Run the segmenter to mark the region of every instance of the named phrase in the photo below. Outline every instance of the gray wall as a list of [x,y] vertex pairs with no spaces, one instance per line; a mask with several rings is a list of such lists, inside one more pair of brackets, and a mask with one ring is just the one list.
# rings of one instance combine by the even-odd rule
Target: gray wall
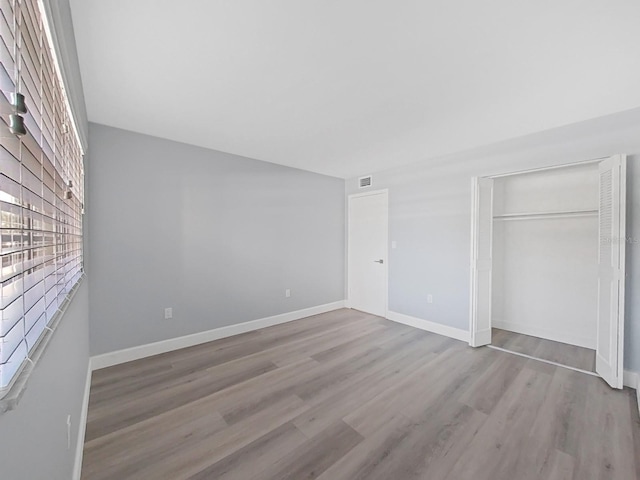
[[[88,341],[88,286],[86,278],[80,286],[52,338],[30,377],[24,394],[16,408],[0,415],[0,457],[1,479],[6,480],[70,480],[72,475],[78,437],[78,431],[89,358]],[[67,414],[72,416],[71,449],[67,448]]]
[[627,276],[626,285],[626,302],[625,313],[626,317],[625,356],[625,368],[640,373],[640,155],[636,155],[628,166],[627,199],[627,236],[628,240],[626,252],[627,258],[626,272]]
[[[625,368],[640,371],[640,226],[640,152],[640,109],[622,114],[522,138],[458,155],[373,174],[374,189],[389,188],[389,239],[397,241],[397,249],[389,251],[389,306],[390,310],[458,328],[468,330],[469,320],[470,231],[471,177],[508,172],[598,158],[617,153],[637,154],[628,160],[628,201],[627,230],[632,242],[627,244],[627,288]],[[349,179],[346,185],[346,194],[358,193],[357,179]],[[434,304],[427,304],[427,294],[434,295]]]
[[[329,177],[95,124],[90,124],[91,154],[89,176],[89,205],[91,248],[89,262],[91,297],[90,342],[92,355],[108,352],[337,301],[344,300],[344,180]],[[174,319],[164,320],[164,307],[173,307]],[[285,288],[291,288],[291,298],[285,298]]]
[[[89,358],[88,331],[89,304],[88,283],[85,279],[74,297],[51,340],[28,380],[25,392],[15,409],[0,415],[0,475],[3,480],[69,480],[72,475],[78,437],[78,430]],[[67,83],[81,136],[88,131],[85,111],[68,0],[45,2],[55,29],[59,52],[62,59],[65,79],[74,79]],[[66,422],[68,413],[72,419],[72,431],[71,446],[67,449],[67,427]]]

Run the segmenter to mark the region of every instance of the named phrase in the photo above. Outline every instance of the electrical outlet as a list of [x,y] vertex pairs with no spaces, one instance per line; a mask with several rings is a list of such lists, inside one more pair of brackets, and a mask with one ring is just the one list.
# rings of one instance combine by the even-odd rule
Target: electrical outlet
[[432,304],[433,302],[433,296],[432,294],[428,294],[427,297],[427,302],[428,304]]
[[165,308],[165,319],[172,319],[173,317],[173,312],[171,307],[167,308]]
[[291,296],[291,291],[290,289],[286,289],[285,292],[285,297],[288,298]]
[[396,249],[397,247],[397,243],[396,241],[392,241],[391,243],[391,247],[392,249]]
[[67,449],[70,450],[71,448],[71,416],[72,415],[68,414],[66,423],[67,427]]

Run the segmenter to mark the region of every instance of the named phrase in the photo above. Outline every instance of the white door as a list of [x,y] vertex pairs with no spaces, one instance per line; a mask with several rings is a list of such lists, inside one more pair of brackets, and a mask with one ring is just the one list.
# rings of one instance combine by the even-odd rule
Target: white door
[[626,232],[625,226],[626,182],[626,156],[616,155],[600,163],[599,249],[597,339],[596,344],[596,371],[610,385],[615,388],[623,388],[623,359],[625,254]]
[[350,195],[348,201],[348,307],[376,315],[385,316],[387,307],[387,258],[388,226],[388,196],[387,191],[378,191],[365,194]]
[[491,343],[492,288],[492,248],[493,204],[493,179],[476,177],[472,181],[472,235],[471,268],[470,335],[470,346],[477,347]]

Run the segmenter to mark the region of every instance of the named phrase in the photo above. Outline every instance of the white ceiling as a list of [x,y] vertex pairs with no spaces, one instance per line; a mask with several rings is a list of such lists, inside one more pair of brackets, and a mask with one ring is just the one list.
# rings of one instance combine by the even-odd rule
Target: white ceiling
[[341,0],[70,0],[90,121],[344,178],[456,152],[640,106],[640,2],[636,0]]

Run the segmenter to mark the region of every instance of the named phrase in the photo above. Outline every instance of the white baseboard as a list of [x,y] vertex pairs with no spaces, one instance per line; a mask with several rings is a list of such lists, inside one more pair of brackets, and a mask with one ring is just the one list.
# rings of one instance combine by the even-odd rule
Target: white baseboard
[[566,334],[521,324],[492,319],[492,327],[517,333],[536,337],[577,346],[594,350],[596,347],[593,340],[586,337],[581,337],[576,335]]
[[85,386],[82,403],[82,407],[80,417],[78,423],[78,431],[74,465],[73,474],[73,480],[80,480],[83,456],[84,443],[85,437],[89,402],[90,390],[92,373],[91,358],[88,365]]
[[639,414],[640,412],[640,373],[632,371],[626,370],[623,373],[623,382],[624,386],[636,389],[636,395],[638,406]]
[[268,317],[188,335],[98,355],[91,358],[91,369],[96,370],[184,348],[276,325],[339,309],[345,307],[345,300],[340,301]]
[[490,328],[484,330],[478,331],[472,339],[470,336],[470,346],[474,347],[478,347],[487,345],[491,344],[492,331]]
[[456,339],[461,341],[468,342],[469,340],[469,332],[466,330],[448,326],[422,319],[391,311],[387,311],[386,318],[392,321],[424,330],[441,335]]

